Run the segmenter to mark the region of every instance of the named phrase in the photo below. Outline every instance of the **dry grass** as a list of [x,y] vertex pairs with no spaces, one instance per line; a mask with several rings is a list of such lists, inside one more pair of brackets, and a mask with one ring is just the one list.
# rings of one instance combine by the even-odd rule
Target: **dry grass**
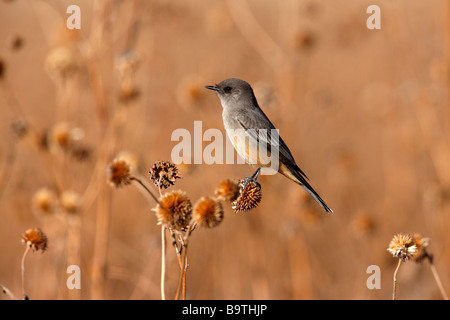
[[[450,84],[448,63],[450,59],[450,7],[444,0],[391,2],[382,4],[382,30],[369,31],[366,27],[368,1],[332,1],[326,4],[311,0],[215,2],[199,0],[185,2],[149,1],[78,1],[82,11],[82,29],[74,32],[65,28],[66,9],[71,1],[41,0],[31,2],[0,0],[0,159],[0,283],[18,298],[22,286],[20,265],[23,252],[19,237],[30,227],[40,227],[51,243],[45,254],[27,255],[26,292],[31,299],[161,299],[161,261],[165,260],[165,296],[171,299],[180,288],[180,261],[168,241],[162,258],[161,228],[152,209],[157,204],[143,188],[111,188],[105,180],[105,168],[118,154],[130,164],[130,174],[158,192],[147,174],[157,160],[170,160],[172,130],[182,127],[192,131],[194,120],[203,120],[203,130],[223,127],[218,97],[202,87],[235,76],[251,83],[266,114],[271,118],[302,169],[335,213],[327,217],[305,194],[302,188],[280,175],[258,177],[264,195],[257,207],[246,213],[234,213],[229,202],[223,205],[223,221],[212,229],[196,228],[189,240],[189,267],[185,277],[187,299],[389,299],[396,262],[386,251],[386,244],[395,233],[419,232],[432,239],[432,265],[439,273],[443,288],[450,288],[450,203]],[[180,164],[175,188],[185,191],[194,204],[203,197],[214,197],[217,182],[251,176],[254,169],[246,165],[196,165]],[[442,299],[442,295],[426,263],[404,263],[398,273],[397,299]],[[72,264],[81,266],[81,290],[66,289],[66,267]],[[367,266],[376,264],[381,268],[381,290],[367,290]]]

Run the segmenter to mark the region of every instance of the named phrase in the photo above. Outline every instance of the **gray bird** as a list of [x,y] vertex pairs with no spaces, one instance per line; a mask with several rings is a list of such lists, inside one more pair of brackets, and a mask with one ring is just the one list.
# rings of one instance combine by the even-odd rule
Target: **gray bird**
[[[256,180],[259,174],[261,167],[268,167],[268,163],[262,160],[257,148],[258,143],[248,143],[248,137],[257,141],[262,141],[267,144],[269,150],[274,151],[278,151],[278,172],[282,174],[291,180],[302,186],[315,201],[328,213],[333,212],[306,180],[309,180],[303,171],[297,165],[289,149],[282,139],[278,136],[278,143],[273,143],[270,133],[275,127],[265,114],[260,108],[251,87],[247,82],[235,78],[231,78],[223,81],[213,86],[206,86],[205,88],[215,91],[219,96],[223,109],[223,122],[228,135],[238,153],[245,161],[258,167],[252,179]],[[263,129],[267,134],[259,134]],[[229,132],[234,132],[233,136],[230,136]],[[241,135],[239,132],[246,133]]]

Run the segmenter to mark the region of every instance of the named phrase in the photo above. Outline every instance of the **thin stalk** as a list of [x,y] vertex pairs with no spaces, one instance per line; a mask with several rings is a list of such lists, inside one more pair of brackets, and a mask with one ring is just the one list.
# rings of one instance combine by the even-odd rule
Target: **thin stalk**
[[182,264],[180,267],[180,274],[178,282],[177,291],[176,290],[175,300],[178,300],[180,296],[180,293],[182,293],[182,299],[185,300],[186,298],[186,272],[188,267],[187,260],[187,255],[188,241],[190,236],[192,232],[195,228],[196,226],[196,222],[189,224],[185,237],[181,242],[182,247],[181,248],[181,258]]
[[6,287],[1,284],[0,283],[0,288],[3,292],[4,293],[9,296],[11,300],[17,300],[17,299],[13,293]]
[[394,273],[393,284],[393,291],[392,300],[396,300],[396,294],[397,278],[397,274],[399,270],[402,260],[403,259],[399,259],[399,261]]
[[22,284],[22,294],[24,299],[27,300],[28,300],[28,297],[25,292],[25,260],[28,253],[30,249],[30,246],[27,246],[22,258],[21,263]]
[[448,296],[446,292],[440,279],[439,275],[435,266],[433,262],[433,260],[431,256],[427,256],[429,261],[431,270],[433,274],[435,280],[442,295],[444,300],[448,300]]
[[130,180],[133,180],[139,183],[151,196],[156,202],[158,204],[162,207],[158,199],[148,187],[139,179],[131,175]]
[[161,230],[162,249],[162,253],[161,272],[161,299],[163,300],[167,299],[165,297],[165,278],[166,266],[165,262],[166,242],[165,231],[166,227],[162,225]]
[[178,283],[177,289],[175,297],[175,300],[178,300],[180,296],[181,291],[183,291],[184,300],[185,298],[185,287],[186,289],[185,282],[185,278],[187,267],[187,243],[186,243],[183,248],[182,253],[182,265],[180,269],[180,273]]

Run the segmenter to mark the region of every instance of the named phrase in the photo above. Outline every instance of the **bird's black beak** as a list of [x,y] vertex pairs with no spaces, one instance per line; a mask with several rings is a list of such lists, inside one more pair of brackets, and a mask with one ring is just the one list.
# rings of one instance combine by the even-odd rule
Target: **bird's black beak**
[[205,86],[206,89],[213,90],[213,91],[220,92],[220,90],[218,86],[216,85],[214,86]]

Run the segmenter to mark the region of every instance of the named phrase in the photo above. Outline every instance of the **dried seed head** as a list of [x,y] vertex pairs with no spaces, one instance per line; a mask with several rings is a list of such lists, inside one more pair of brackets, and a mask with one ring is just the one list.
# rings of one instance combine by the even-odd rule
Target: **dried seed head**
[[204,95],[204,87],[202,84],[205,82],[199,77],[194,75],[187,78],[182,81],[179,85],[177,89],[177,95],[176,93],[177,100],[180,105],[184,107],[191,107],[199,103]]
[[125,51],[115,58],[115,70],[119,79],[133,74],[136,72],[140,62],[140,58],[139,54],[135,51],[130,49]]
[[412,236],[415,242],[417,247],[417,251],[415,255],[413,256],[413,260],[416,262],[420,262],[425,258],[430,256],[427,251],[428,245],[429,247],[430,238],[423,237],[421,234],[416,233]]
[[295,49],[303,51],[304,50],[310,50],[316,45],[317,41],[317,39],[314,33],[309,30],[299,30],[293,35],[292,39],[293,45]]
[[390,243],[388,249],[387,249],[393,256],[403,260],[407,260],[411,258],[416,254],[417,250],[417,246],[412,236],[408,234],[398,234],[393,237]]
[[131,175],[130,174],[130,167],[126,161],[118,159],[114,159],[107,167],[106,172],[106,177],[109,184],[114,187],[121,187],[130,184]]
[[150,178],[154,184],[161,189],[166,189],[175,183],[176,179],[182,178],[178,174],[178,169],[174,163],[163,161],[159,161],[154,163],[153,167],[149,170]]
[[182,231],[186,229],[190,223],[192,211],[192,205],[190,200],[187,196],[186,193],[180,190],[165,193],[159,200],[161,205],[157,205],[155,210],[158,221],[158,224],[162,225],[170,229],[173,229],[178,231]]
[[76,144],[70,151],[70,154],[74,160],[82,162],[87,160],[91,157],[92,151],[90,147],[84,145],[80,145]]
[[124,102],[129,101],[137,97],[140,93],[134,76],[137,69],[139,65],[140,58],[138,53],[132,50],[127,50],[116,58],[115,65],[115,70],[117,74],[118,78],[119,99]]
[[198,200],[194,207],[193,212],[193,217],[196,222],[199,226],[204,227],[211,228],[217,226],[223,219],[224,213],[222,204],[218,201],[208,197],[203,197]]
[[20,49],[24,46],[24,40],[20,35],[16,34],[12,35],[11,35],[8,40],[8,46],[11,50],[16,51]]
[[47,248],[47,246],[48,240],[45,234],[38,228],[33,228],[35,229],[27,229],[22,237],[22,242],[33,249],[35,251],[39,251],[40,249],[43,253]]
[[235,212],[244,211],[248,211],[256,207],[262,199],[262,195],[261,188],[260,184],[248,178],[245,179],[240,182],[240,193],[237,199],[232,203],[232,207]]
[[49,139],[50,147],[53,149],[57,149],[65,151],[70,149],[74,146],[75,142],[81,139],[84,134],[83,130],[79,128],[75,128],[71,126],[65,122],[61,122],[55,124],[51,130],[48,139]]
[[353,219],[351,224],[352,230],[356,236],[364,236],[368,235],[374,231],[375,227],[375,223],[372,217],[369,213],[365,212],[359,212]]
[[73,191],[68,190],[63,192],[60,197],[60,202],[62,207],[67,213],[74,214],[78,212],[81,206],[81,196],[77,193]]
[[130,76],[127,76],[120,80],[119,85],[118,92],[118,96],[119,100],[124,102],[131,101],[136,98],[140,95],[140,91],[134,78]]
[[139,161],[137,157],[132,153],[128,151],[124,150],[122,150],[117,154],[116,159],[122,160],[126,162],[130,167],[131,172],[133,172],[137,171],[139,165]]
[[49,52],[46,59],[46,66],[49,73],[53,76],[59,79],[64,79],[73,74],[79,69],[78,62],[76,57],[74,53],[70,48],[64,47],[57,47]]
[[29,129],[29,124],[23,119],[17,119],[13,121],[11,125],[11,128],[15,136],[19,138],[19,139],[22,138],[28,133]]
[[53,128],[51,135],[51,141],[55,143],[55,145],[61,148],[62,149],[66,149],[71,145],[71,141],[70,130],[69,125],[66,123],[57,123]]
[[57,198],[54,192],[51,190],[47,188],[40,188],[34,195],[32,201],[33,208],[39,213],[42,214],[49,214],[53,213],[56,207],[57,202]]
[[228,201],[232,202],[238,198],[240,189],[238,183],[235,182],[230,179],[227,179],[221,182],[220,182],[218,186],[216,187],[215,192],[216,197],[220,200]]

